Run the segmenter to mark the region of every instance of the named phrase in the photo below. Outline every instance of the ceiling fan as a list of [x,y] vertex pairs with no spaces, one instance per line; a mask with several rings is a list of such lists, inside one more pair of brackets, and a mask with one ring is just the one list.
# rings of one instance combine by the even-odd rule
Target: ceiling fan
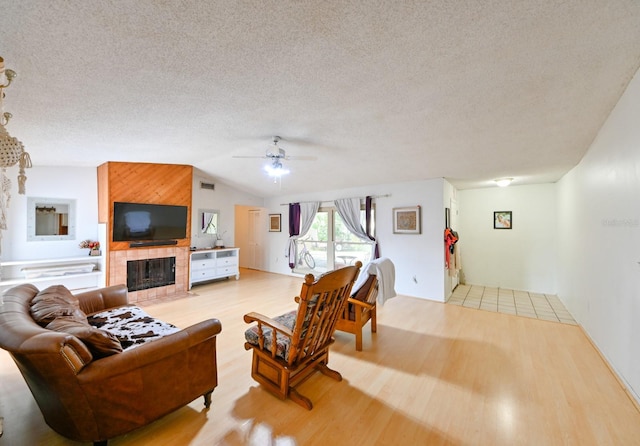
[[282,165],[282,160],[315,160],[318,158],[311,156],[287,156],[285,150],[277,145],[281,139],[279,136],[273,136],[273,145],[267,149],[264,156],[243,156],[241,155],[233,156],[233,158],[262,158],[271,160],[271,164],[266,166],[264,168],[267,173],[274,178],[278,178],[291,172]]

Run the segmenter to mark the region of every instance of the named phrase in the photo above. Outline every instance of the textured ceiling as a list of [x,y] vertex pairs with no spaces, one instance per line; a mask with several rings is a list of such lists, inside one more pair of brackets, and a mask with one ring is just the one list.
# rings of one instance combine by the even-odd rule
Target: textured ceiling
[[[640,4],[639,0],[493,1],[219,1],[0,0],[0,55],[19,76],[7,90],[3,108],[14,116],[7,129],[24,143],[35,165],[96,166],[109,160],[192,164],[222,182],[265,196],[445,177],[460,188],[485,186],[494,178],[508,176],[520,184],[555,181],[578,163],[640,64]],[[233,159],[233,155],[263,155],[274,135],[280,135],[288,155],[316,156],[316,161],[285,161],[292,173],[276,185],[262,173],[263,159]]]

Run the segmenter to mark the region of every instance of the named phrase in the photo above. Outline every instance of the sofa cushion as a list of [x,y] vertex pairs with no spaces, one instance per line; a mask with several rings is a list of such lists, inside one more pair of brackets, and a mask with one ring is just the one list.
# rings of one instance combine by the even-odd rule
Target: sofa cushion
[[65,287],[61,285],[54,285],[39,292],[31,301],[31,306],[30,311],[33,318],[39,325],[45,327],[51,322],[58,317],[67,316],[74,316],[81,319],[87,316],[80,310],[78,299]]
[[100,358],[122,352],[122,347],[116,336],[108,332],[93,327],[87,322],[86,318],[82,318],[72,315],[70,316],[61,316],[56,318],[45,327],[50,330],[67,333],[75,336],[81,340],[89,349],[95,358]]
[[79,302],[78,298],[71,293],[64,285],[52,285],[42,290],[33,298],[32,303],[38,301],[42,299],[46,299],[50,297],[53,297],[61,299],[79,309]]
[[90,325],[107,331],[116,336],[122,345],[123,350],[134,348],[147,342],[162,338],[164,336],[180,331],[180,329],[171,324],[155,319],[149,315],[140,308],[136,306],[127,305],[100,312],[95,314],[89,315],[87,319]]

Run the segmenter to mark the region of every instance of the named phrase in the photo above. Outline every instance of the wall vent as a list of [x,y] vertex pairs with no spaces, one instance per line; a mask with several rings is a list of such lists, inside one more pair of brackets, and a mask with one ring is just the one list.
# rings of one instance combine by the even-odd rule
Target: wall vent
[[215,190],[215,184],[211,183],[200,182],[200,185],[201,189]]

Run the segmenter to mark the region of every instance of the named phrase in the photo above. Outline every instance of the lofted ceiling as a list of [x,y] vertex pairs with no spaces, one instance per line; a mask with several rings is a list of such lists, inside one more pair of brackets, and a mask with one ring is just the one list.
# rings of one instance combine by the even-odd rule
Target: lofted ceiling
[[[0,0],[0,55],[19,76],[7,90],[3,108],[14,115],[6,129],[25,144],[36,166],[97,166],[109,160],[190,164],[225,183],[261,197],[444,177],[460,189],[486,186],[498,177],[515,177],[515,184],[554,182],[579,162],[640,64],[640,4],[639,0],[495,1],[257,1]],[[266,160],[233,157],[264,154],[276,134],[288,155],[317,157],[316,161],[284,161],[292,173],[276,184],[261,170]]]

